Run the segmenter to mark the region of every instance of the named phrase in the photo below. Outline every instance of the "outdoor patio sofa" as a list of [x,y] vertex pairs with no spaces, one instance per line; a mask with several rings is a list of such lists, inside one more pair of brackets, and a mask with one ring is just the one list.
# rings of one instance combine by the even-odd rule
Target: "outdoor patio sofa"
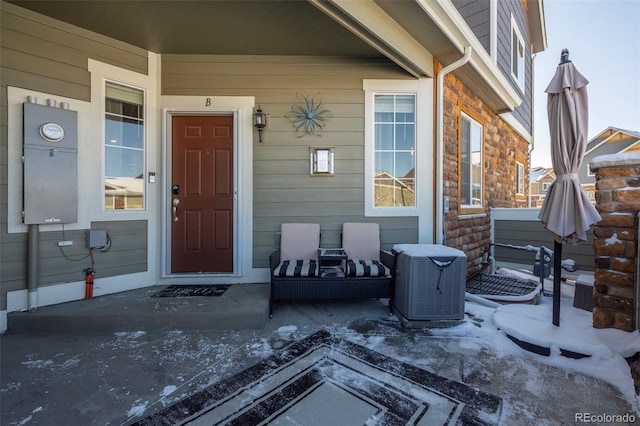
[[273,252],[270,257],[271,283],[270,308],[270,316],[272,316],[275,302],[283,300],[298,301],[359,299],[368,299],[372,298],[389,299],[389,308],[391,313],[393,293],[393,274],[395,266],[395,257],[391,252],[380,250],[379,227],[377,223],[343,223],[342,239],[343,259],[337,260],[321,260],[319,255],[320,229],[319,224],[293,223],[286,223],[281,225],[280,249]]

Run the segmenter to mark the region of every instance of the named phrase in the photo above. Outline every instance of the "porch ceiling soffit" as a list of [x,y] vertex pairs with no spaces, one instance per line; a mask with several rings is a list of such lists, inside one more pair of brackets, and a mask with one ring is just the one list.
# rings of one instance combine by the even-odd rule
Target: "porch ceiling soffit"
[[433,76],[433,56],[446,66],[461,57],[466,46],[473,46],[471,61],[453,73],[497,113],[511,111],[522,101],[485,51],[450,1],[413,0],[401,1],[378,0],[365,2],[344,0],[272,1],[68,1],[60,0],[48,1],[3,0],[47,16],[161,54],[294,55],[314,55],[360,57],[387,57],[415,77]]
[[491,108],[498,113],[510,112],[522,103],[522,99],[475,36],[453,4],[449,0],[442,1],[422,0],[402,1],[376,0],[376,4],[387,14],[445,66],[461,58],[467,45],[472,47],[472,53],[469,63],[452,72]]
[[383,58],[380,53],[322,12],[306,1],[274,0],[268,1],[242,0],[220,0],[212,1],[174,0],[170,1],[140,0],[113,1],[95,0],[74,1],[64,0],[39,1],[25,0],[3,0],[3,1],[99,34],[160,54],[227,55],[279,55],[364,57]]

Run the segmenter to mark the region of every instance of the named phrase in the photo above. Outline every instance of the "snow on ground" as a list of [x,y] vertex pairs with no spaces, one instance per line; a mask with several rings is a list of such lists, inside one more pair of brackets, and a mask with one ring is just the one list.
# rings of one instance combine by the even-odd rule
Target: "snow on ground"
[[[597,329],[592,326],[592,313],[572,306],[573,298],[572,288],[563,285],[560,309],[559,327],[552,324],[552,296],[542,296],[537,305],[517,304],[503,305],[495,309],[467,302],[465,312],[471,322],[481,319],[481,326],[479,330],[465,324],[447,332],[452,333],[456,332],[472,336],[482,336],[482,345],[504,355],[521,355],[522,351],[515,343],[505,338],[507,334],[529,343],[551,349],[551,356],[531,355],[536,361],[603,380],[617,387],[631,405],[640,413],[640,399],[636,393],[628,364],[625,358],[631,357],[640,351],[640,335],[639,331],[627,332],[616,329]],[[559,354],[561,349],[591,356],[580,359],[573,359]],[[503,272],[531,279],[521,272],[507,270]],[[551,278],[545,281],[545,289],[551,289],[553,285]],[[479,342],[475,339],[473,345]]]
[[[526,358],[570,372],[580,373],[609,383],[617,388],[628,402],[640,414],[640,398],[636,393],[627,359],[640,351],[640,335],[639,331],[627,332],[616,329],[597,329],[592,326],[592,313],[573,307],[573,286],[563,283],[560,312],[560,326],[552,325],[552,295],[542,296],[537,305],[519,304],[507,304],[494,307],[467,300],[465,304],[465,321],[456,326],[446,328],[432,327],[427,330],[430,337],[440,337],[467,338],[458,340],[458,347],[473,352],[482,348],[500,357]],[[372,350],[379,350],[388,343],[385,336],[372,333],[355,333],[349,339]],[[545,356],[526,351],[509,339],[507,334],[529,343],[550,348],[551,356]],[[420,351],[420,345],[409,341],[404,351],[408,354],[403,361],[416,364],[415,353]],[[538,279],[525,272],[504,269],[500,272],[528,279]],[[561,349],[591,356],[580,359],[573,359],[560,354]],[[350,333],[345,325],[337,325],[329,330],[338,335]],[[552,278],[545,281],[545,290],[551,290],[553,286]],[[531,382],[526,385],[532,389],[540,388],[539,384]],[[531,380],[536,381],[536,374],[531,374]]]
[[[562,292],[560,327],[551,325],[551,296],[542,296],[538,305],[494,305],[467,301],[465,305],[465,321],[454,327],[421,329],[410,333],[404,332],[396,316],[372,318],[363,317],[352,309],[345,318],[338,315],[339,304],[327,304],[316,311],[310,310],[305,313],[323,318],[321,325],[275,324],[272,331],[258,332],[252,336],[232,331],[210,335],[199,335],[178,330],[161,333],[162,338],[141,331],[116,333],[109,339],[86,343],[80,353],[34,353],[23,358],[20,367],[37,372],[43,392],[47,393],[47,386],[71,379],[74,369],[86,368],[105,380],[103,389],[96,392],[96,399],[110,398],[126,405],[119,415],[129,419],[153,412],[212,384],[275,353],[278,349],[323,327],[335,335],[397,359],[461,382],[486,385],[488,392],[511,398],[511,391],[489,381],[492,377],[481,369],[483,362],[506,367],[503,375],[518,374],[526,392],[533,395],[549,391],[550,384],[544,382],[538,366],[542,364],[563,370],[567,376],[577,373],[609,383],[620,392],[628,403],[640,414],[640,401],[635,392],[626,357],[640,351],[640,334],[611,329],[597,330],[592,327],[591,313],[572,307],[572,289],[565,285]],[[114,374],[129,367],[129,363],[147,367],[143,374],[159,374],[151,390],[135,380],[135,368],[131,368],[131,381],[120,379]],[[35,401],[13,424],[25,424],[34,422],[54,407]],[[506,332],[551,349],[551,356],[542,356],[523,350],[507,337]],[[512,403],[506,405],[507,418],[528,417],[534,421],[538,413],[528,412]],[[2,395],[26,392],[27,385],[14,380],[7,380],[0,391]],[[589,358],[571,359],[560,355],[559,348],[590,354]],[[94,349],[108,355],[89,365]],[[158,365],[158,370],[143,361],[150,356]],[[546,280],[545,289],[552,289],[552,280]],[[51,377],[60,377],[60,382],[50,382]],[[49,400],[46,395],[41,395],[43,401]]]

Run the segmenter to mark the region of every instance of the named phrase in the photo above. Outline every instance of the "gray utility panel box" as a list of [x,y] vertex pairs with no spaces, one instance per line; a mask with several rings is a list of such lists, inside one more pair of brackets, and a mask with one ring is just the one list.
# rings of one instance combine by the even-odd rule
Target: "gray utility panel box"
[[65,109],[25,102],[24,107],[24,139],[23,152],[24,158],[23,171],[24,193],[24,224],[77,223],[78,209],[77,112]]
[[466,255],[461,251],[447,246],[427,244],[399,244],[392,248],[397,252],[394,303],[395,310],[409,320],[455,320],[464,318],[466,279]]
[[87,248],[102,248],[107,246],[108,242],[107,231],[103,229],[92,229],[86,231],[86,244]]

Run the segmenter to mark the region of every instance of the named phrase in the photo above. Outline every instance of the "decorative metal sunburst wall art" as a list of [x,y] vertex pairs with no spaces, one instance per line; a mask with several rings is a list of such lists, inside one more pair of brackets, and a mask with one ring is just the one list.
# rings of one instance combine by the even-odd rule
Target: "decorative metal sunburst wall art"
[[321,109],[322,101],[317,102],[310,96],[306,96],[297,94],[297,96],[302,98],[298,104],[292,106],[291,111],[284,116],[291,122],[293,127],[296,129],[297,137],[300,138],[306,135],[311,135],[322,136],[317,133],[323,130],[325,119],[324,115],[330,111],[325,109]]

